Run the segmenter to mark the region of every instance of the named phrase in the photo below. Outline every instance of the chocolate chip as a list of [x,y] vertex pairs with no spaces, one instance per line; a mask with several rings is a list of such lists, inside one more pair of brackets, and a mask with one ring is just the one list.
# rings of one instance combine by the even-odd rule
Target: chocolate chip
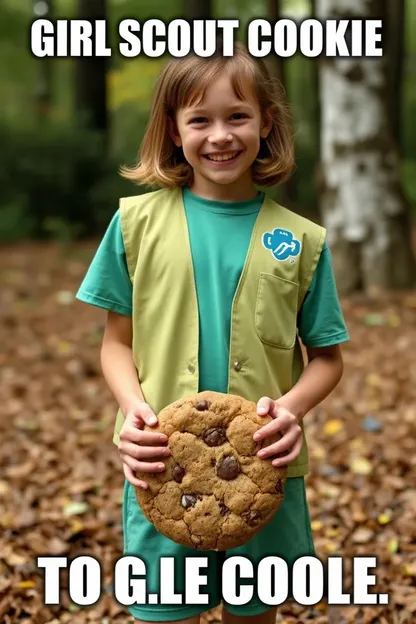
[[222,517],[230,513],[230,511],[228,507],[223,503],[221,502],[219,502],[220,514]]
[[195,405],[195,408],[199,411],[204,411],[208,410],[209,406],[209,405],[208,401],[204,400],[200,401]]
[[241,515],[245,522],[251,526],[255,525],[257,520],[261,518],[261,515],[259,511],[255,510],[250,510],[252,511],[247,511],[242,513]]
[[211,466],[215,466],[216,465],[216,461],[215,458],[212,457],[210,460],[210,462]]
[[234,457],[230,456],[225,456],[217,465],[217,475],[221,478],[225,480],[232,480],[236,478],[241,471],[241,468],[239,463]]
[[185,470],[178,464],[176,464],[173,469],[172,472],[172,476],[174,480],[178,483],[181,483],[185,474]]
[[181,498],[181,505],[186,509],[188,509],[195,506],[196,503],[198,498],[195,494],[183,494]]
[[227,440],[225,429],[220,427],[214,427],[205,431],[203,435],[203,439],[206,444],[211,447],[223,445]]
[[276,492],[281,495],[285,494],[284,493],[284,488],[283,483],[280,478],[276,483],[275,488]]

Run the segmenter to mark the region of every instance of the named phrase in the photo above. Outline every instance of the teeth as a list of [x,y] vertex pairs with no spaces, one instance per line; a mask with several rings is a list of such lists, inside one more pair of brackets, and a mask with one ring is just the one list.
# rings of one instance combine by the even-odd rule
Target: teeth
[[222,154],[215,155],[213,154],[207,156],[209,160],[218,161],[225,161],[230,160],[235,157],[238,152],[236,151],[234,152],[230,152]]

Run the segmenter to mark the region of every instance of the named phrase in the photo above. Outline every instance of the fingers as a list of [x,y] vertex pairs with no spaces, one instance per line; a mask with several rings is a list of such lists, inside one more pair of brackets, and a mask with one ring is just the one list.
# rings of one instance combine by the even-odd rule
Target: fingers
[[262,427],[253,435],[253,439],[258,442],[269,436],[274,434],[280,430],[279,423],[275,420]]
[[123,427],[120,433],[120,442],[132,442],[136,444],[140,444],[146,446],[150,446],[163,444],[167,442],[168,438],[165,434],[157,433],[156,432],[142,431],[141,429],[137,429],[133,427]]
[[147,425],[152,426],[158,425],[158,420],[156,416],[148,404],[144,402],[141,402],[126,414],[126,421],[129,422],[135,426],[140,426],[141,421],[142,422]]
[[150,407],[147,403],[143,403],[140,407],[140,415],[145,423],[146,424],[150,426],[154,426],[159,423],[156,416]]
[[301,436],[296,442],[293,447],[290,453],[282,457],[277,458],[272,461],[272,465],[276,467],[280,467],[288,464],[295,460],[299,455],[301,451],[303,440]]
[[290,452],[272,460],[272,465],[276,467],[288,464],[298,457],[301,450],[303,441],[302,430],[297,421],[296,416],[284,408],[278,406],[270,399],[263,397],[259,402],[260,405],[265,407],[273,402],[273,407],[271,407],[269,412],[275,419],[259,429],[253,436],[254,440],[258,442],[266,438],[279,432],[283,434],[280,440],[260,450],[257,454],[260,458],[264,459],[278,455],[290,450]]
[[[300,438],[302,442],[301,433],[301,429],[299,425],[297,425],[290,429],[281,439],[274,443],[260,450],[257,455],[262,458],[270,457],[288,450],[293,449],[299,438]],[[283,458],[286,459],[287,455]]]
[[132,485],[143,489],[147,489],[148,485],[145,481],[137,479],[132,470],[125,464],[123,464],[123,468],[125,477],[128,482]]
[[138,460],[144,459],[149,460],[147,459],[166,458],[171,454],[170,450],[168,446],[143,446],[129,442],[125,442],[119,450],[121,455],[124,457],[126,455]]
[[293,427],[298,426],[296,417],[293,414],[286,410],[279,410],[275,419],[262,427],[255,433],[253,437],[255,441],[259,441],[279,431],[283,432]]
[[264,416],[270,413],[274,410],[275,406],[274,402],[271,398],[267,397],[263,397],[258,401],[257,406],[257,414],[261,416]]
[[161,462],[139,461],[134,458],[127,455],[124,455],[122,458],[124,464],[128,466],[131,470],[135,472],[158,473],[165,471],[165,464]]

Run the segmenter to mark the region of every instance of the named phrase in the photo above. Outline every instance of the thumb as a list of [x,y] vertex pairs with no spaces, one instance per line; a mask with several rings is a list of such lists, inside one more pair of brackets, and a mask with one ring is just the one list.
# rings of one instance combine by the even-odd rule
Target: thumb
[[138,420],[143,422],[144,424],[152,426],[156,425],[158,422],[157,418],[152,410],[148,404],[144,402],[142,402],[132,410],[131,414],[134,420]]
[[263,397],[258,401],[257,406],[257,413],[260,415],[265,415],[272,411],[274,407],[274,402],[271,398],[267,397]]
[[145,423],[146,425],[153,426],[157,424],[158,420],[156,416],[150,407],[147,403],[144,403],[141,407],[140,411],[140,415]]

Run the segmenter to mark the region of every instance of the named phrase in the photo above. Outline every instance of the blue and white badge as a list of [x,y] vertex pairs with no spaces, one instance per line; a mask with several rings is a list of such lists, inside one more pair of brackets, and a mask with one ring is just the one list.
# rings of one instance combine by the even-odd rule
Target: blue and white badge
[[299,255],[301,250],[301,244],[299,240],[295,239],[293,233],[287,230],[279,228],[275,228],[273,233],[267,232],[263,234],[262,240],[263,246],[271,251],[275,259],[280,261],[284,261],[290,258],[293,258]]

